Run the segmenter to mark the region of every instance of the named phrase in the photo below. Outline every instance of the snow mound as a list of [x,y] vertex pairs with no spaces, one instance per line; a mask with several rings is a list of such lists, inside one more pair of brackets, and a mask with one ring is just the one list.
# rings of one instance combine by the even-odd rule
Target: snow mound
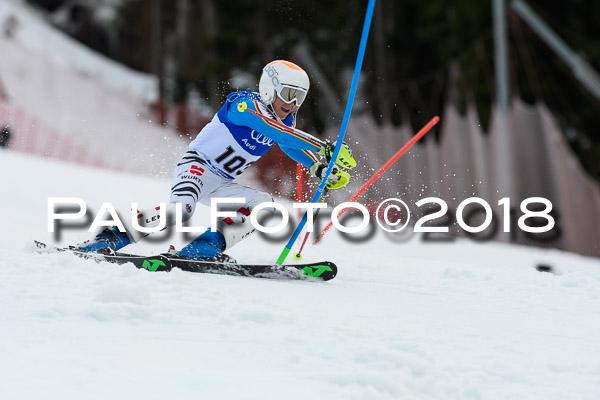
[[[65,253],[39,254],[31,251],[31,239],[53,242],[53,235],[47,232],[47,197],[82,197],[92,208],[107,200],[124,211],[133,200],[147,206],[167,198],[170,181],[82,168],[74,169],[66,164],[0,151],[1,186],[0,207],[5,228],[0,235],[0,369],[3,398],[31,398],[92,399],[123,398],[156,399],[170,397],[181,399],[214,398],[298,399],[315,398],[342,399],[597,399],[600,392],[600,261],[562,252],[498,244],[458,241],[451,244],[424,243],[417,237],[399,245],[380,233],[364,243],[348,243],[333,231],[317,246],[307,246],[305,260],[330,259],[341,268],[337,278],[330,282],[278,281],[182,272],[152,273],[126,265],[120,266],[83,260]],[[283,246],[255,236],[234,247],[230,253],[239,260],[273,262]],[[164,242],[136,244],[130,251],[147,254],[164,250],[167,243],[186,243],[177,237]],[[61,244],[76,243],[91,236],[81,227],[63,232]],[[533,267],[540,262],[554,266],[558,274],[540,273]],[[199,224],[206,218],[206,209],[198,209]]]

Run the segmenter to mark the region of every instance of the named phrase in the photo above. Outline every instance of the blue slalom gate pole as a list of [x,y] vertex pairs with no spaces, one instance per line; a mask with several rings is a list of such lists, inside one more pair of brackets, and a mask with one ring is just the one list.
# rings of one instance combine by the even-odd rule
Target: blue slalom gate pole
[[[357,58],[348,100],[340,130],[333,153],[331,157],[332,162],[330,162],[321,182],[310,203],[318,202],[325,187],[341,148],[343,140],[345,136],[353,105],[363,61],[374,8],[376,0],[369,0],[368,4]],[[291,249],[305,225],[307,221],[307,210],[290,239],[275,263],[281,265],[285,260]]]

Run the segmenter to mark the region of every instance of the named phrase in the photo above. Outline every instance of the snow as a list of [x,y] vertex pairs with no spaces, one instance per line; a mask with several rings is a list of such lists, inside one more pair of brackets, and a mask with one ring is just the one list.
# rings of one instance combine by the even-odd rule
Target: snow
[[[81,197],[93,212],[105,202],[112,202],[124,217],[134,201],[144,208],[168,199],[170,179],[114,172],[28,156],[0,149],[0,217],[4,224],[0,237],[0,396],[4,399],[161,399],[165,398],[192,399],[307,399],[600,399],[600,260],[557,251],[463,240],[452,243],[425,243],[417,235],[404,242],[393,241],[377,229],[375,236],[361,243],[348,243],[336,232],[330,232],[318,246],[306,246],[305,261],[332,260],[340,267],[338,277],[327,283],[276,281],[181,272],[151,273],[126,265],[97,264],[65,254],[37,254],[32,247],[33,238],[60,245],[79,243],[91,236],[82,225],[63,231],[60,240],[47,231],[48,197]],[[156,98],[156,77],[132,72],[84,48],[50,27],[22,0],[0,1],[0,22],[14,14],[19,22],[14,40],[1,43],[12,58],[5,60],[2,78],[14,105],[29,110],[50,127],[80,136],[95,129],[119,133],[113,126],[148,137],[163,137],[165,133],[147,134],[149,129],[127,122],[142,102]],[[228,252],[241,261],[270,263],[276,259],[284,245],[254,235]],[[179,249],[187,240],[176,236],[130,246],[131,253],[150,254],[160,252],[173,242]],[[74,106],[57,100],[63,95],[52,87],[66,87],[99,104]],[[199,206],[193,224],[207,225],[207,208]],[[78,117],[72,123],[55,117],[63,107]],[[552,265],[556,274],[540,273],[533,268],[540,263]],[[37,68],[53,69],[54,86],[41,79],[45,73]],[[70,69],[78,70],[78,77],[60,78]],[[169,153],[181,153],[182,143],[175,143]],[[103,110],[106,122],[98,120],[96,109]],[[168,165],[168,154],[156,156]],[[100,89],[97,80],[111,89]]]
[[[96,54],[48,25],[27,6],[18,0],[10,0],[0,3],[0,25],[11,16],[17,18],[18,24],[14,38],[0,37],[0,54],[11,54],[0,62],[0,90],[5,90],[8,97],[7,103],[0,101],[0,126],[10,125],[12,136],[11,149],[58,158],[84,164],[170,177],[172,167],[190,143],[173,129],[164,127],[154,122],[143,92],[156,86],[156,79],[125,68]],[[114,144],[108,150],[107,143]]]
[[[340,399],[600,399],[600,261],[563,252],[492,243],[424,243],[416,236],[404,243],[394,243],[379,231],[365,243],[348,243],[332,230],[318,246],[306,246],[305,261],[328,259],[340,266],[339,275],[331,282],[277,281],[182,272],[152,273],[126,265],[96,264],[64,253],[38,254],[30,246],[33,239],[64,245],[81,241],[91,236],[82,228],[65,230],[59,243],[47,231],[47,197],[80,197],[95,211],[102,202],[112,202],[125,216],[132,201],[144,208],[167,200],[171,181],[81,167],[0,150],[0,209],[5,228],[0,235],[0,369],[2,398],[35,399],[39,398],[86,399],[128,398],[295,399],[317,398]],[[255,235],[228,252],[243,261],[273,262],[283,247]],[[130,250],[144,255],[164,250],[168,244],[184,245],[184,238],[174,237],[162,242],[135,244]],[[557,273],[540,273],[533,268],[538,263],[551,264]],[[207,221],[207,208],[199,207],[194,222],[199,225]]]
[[3,0],[0,4],[0,23],[4,24],[9,17],[16,18],[15,40],[25,47],[46,57],[54,64],[63,68],[77,71],[80,75],[96,79],[115,91],[126,92],[137,99],[149,102],[157,101],[158,95],[158,81],[154,75],[139,72],[128,68],[82,45],[48,24],[40,14],[23,0]]

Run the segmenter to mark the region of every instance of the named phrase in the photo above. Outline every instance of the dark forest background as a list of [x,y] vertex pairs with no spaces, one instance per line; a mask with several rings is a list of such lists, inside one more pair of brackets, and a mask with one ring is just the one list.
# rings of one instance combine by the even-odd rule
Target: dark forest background
[[[76,39],[99,52],[137,70],[153,73],[160,77],[160,98],[167,103],[186,103],[195,94],[208,109],[217,110],[228,92],[237,89],[255,89],[262,68],[269,60],[282,58],[296,61],[308,70],[312,84],[308,102],[303,107],[300,123],[302,129],[320,134],[326,127],[340,123],[352,76],[367,0],[323,1],[295,0],[262,1],[172,0],[28,0],[45,12],[51,22]],[[363,79],[353,115],[370,112],[377,122],[397,125],[406,120],[418,128],[450,102],[463,112],[468,102],[475,102],[484,130],[489,126],[491,107],[495,100],[492,0],[378,0],[363,68]],[[545,102],[559,120],[568,141],[589,173],[600,180],[600,102],[586,91],[572,75],[568,67],[509,9],[510,60],[511,96],[518,96],[528,103]],[[596,0],[529,0],[528,4],[578,53],[600,71],[600,2]]]

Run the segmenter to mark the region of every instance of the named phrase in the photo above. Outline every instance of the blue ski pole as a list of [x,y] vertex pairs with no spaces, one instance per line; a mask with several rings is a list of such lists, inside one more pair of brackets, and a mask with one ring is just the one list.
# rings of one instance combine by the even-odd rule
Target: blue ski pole
[[[348,100],[339,134],[336,143],[330,162],[321,182],[310,203],[318,202],[325,187],[329,176],[330,175],[336,161],[343,142],[349,121],[357,88],[365,51],[374,8],[376,0],[369,0],[368,4],[357,58]],[[307,211],[304,215],[292,236],[278,258],[276,264],[282,264],[285,260],[307,221]]]

